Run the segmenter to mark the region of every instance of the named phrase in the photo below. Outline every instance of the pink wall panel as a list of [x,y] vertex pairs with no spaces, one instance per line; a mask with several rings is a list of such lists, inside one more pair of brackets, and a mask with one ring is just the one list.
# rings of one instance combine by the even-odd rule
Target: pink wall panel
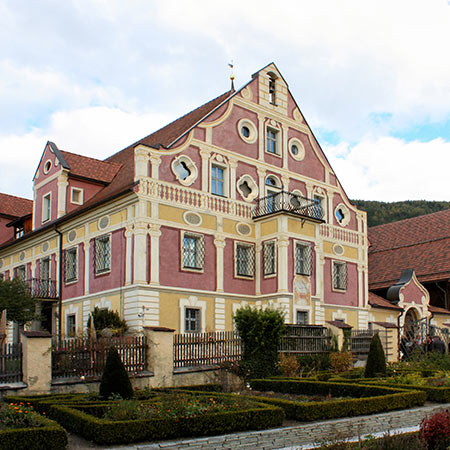
[[224,288],[225,292],[240,294],[245,295],[255,295],[255,279],[249,279],[235,278],[234,275],[234,241],[231,239],[226,239],[226,244],[224,250]]
[[180,230],[169,227],[161,227],[160,248],[160,281],[161,285],[206,290],[216,290],[216,255],[213,236],[209,235],[204,235],[205,252],[204,263],[204,271],[201,273],[190,271],[181,270],[181,234]]
[[[274,275],[268,276],[264,276],[264,250],[261,251],[260,260],[256,264],[260,264],[261,270],[261,294],[269,294],[273,293],[277,291],[278,283],[278,265],[276,261],[276,273],[274,277]],[[264,249],[264,245],[262,245],[262,249]]]
[[409,284],[401,289],[401,292],[404,296],[404,300],[406,303],[410,303],[414,302],[419,305],[422,304],[422,296],[424,295],[422,292],[415,283],[411,282]]
[[[51,222],[57,218],[58,191],[57,184],[57,179],[49,181],[49,182],[38,189],[37,188],[36,195],[35,208],[36,214],[35,223],[35,227],[38,228],[42,226],[42,202],[43,196],[51,192]],[[45,222],[45,224],[49,222]]]
[[72,187],[84,189],[84,203],[85,203],[104,187],[103,186],[75,179],[69,179],[69,184],[67,188],[66,197],[66,212],[70,212],[79,207],[81,205],[71,203],[71,189]]
[[11,222],[13,220],[2,217],[0,217],[0,244],[14,237],[14,228],[12,227],[6,227],[6,224]]
[[358,306],[358,285],[357,264],[347,263],[347,290],[343,292],[332,291],[331,259],[325,257],[324,274],[324,302],[327,304],[331,304],[353,306]]
[[125,277],[125,262],[126,240],[124,236],[124,229],[120,229],[111,233],[111,271],[103,274],[95,274],[94,265],[94,240],[90,240],[90,266],[89,270],[90,274],[90,292],[93,293],[99,292],[104,290],[116,288],[124,285]]
[[67,299],[81,296],[84,294],[85,280],[85,257],[84,244],[80,244],[78,247],[78,256],[77,277],[77,281],[72,282],[68,283],[64,282],[62,293],[63,299]]

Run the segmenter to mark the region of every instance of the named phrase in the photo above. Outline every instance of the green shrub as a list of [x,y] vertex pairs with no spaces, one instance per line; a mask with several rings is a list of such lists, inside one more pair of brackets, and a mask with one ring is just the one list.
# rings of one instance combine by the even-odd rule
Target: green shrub
[[309,354],[301,355],[297,356],[297,358],[301,372],[307,372],[328,370],[331,368],[330,361],[330,353],[323,353],[321,354]]
[[387,435],[380,438],[369,438],[356,443],[352,442],[339,442],[322,446],[318,450],[427,450],[427,444],[419,437],[417,433],[405,433],[403,434]]
[[284,319],[283,313],[277,310],[266,309],[264,310],[247,307],[237,310],[234,318],[237,330],[241,338],[243,346],[243,351],[242,358],[239,364],[240,374],[247,379],[254,377],[268,377],[276,374],[278,358],[278,350],[281,338],[285,330]]
[[386,376],[386,361],[384,351],[378,333],[376,333],[372,338],[371,342],[364,375],[367,378],[372,378],[378,376]]
[[[101,334],[101,331],[107,328],[112,330],[113,335],[122,335],[128,330],[128,326],[125,320],[121,319],[119,314],[117,311],[113,311],[106,309],[95,307],[92,313],[93,318],[96,331],[98,338]],[[89,321],[86,326],[89,328]]]
[[127,373],[116,348],[112,346],[108,351],[105,366],[102,377],[99,391],[100,397],[106,399],[112,396],[117,395],[124,399],[130,399],[133,395],[133,390]]

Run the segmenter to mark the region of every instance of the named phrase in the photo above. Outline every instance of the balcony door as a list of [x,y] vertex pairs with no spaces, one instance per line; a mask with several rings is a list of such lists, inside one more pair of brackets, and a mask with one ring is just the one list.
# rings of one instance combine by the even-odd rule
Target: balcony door
[[49,257],[41,260],[40,267],[40,297],[46,298],[49,296],[50,282],[50,261]]
[[267,213],[272,213],[277,211],[282,208],[280,208],[281,194],[280,196],[282,190],[281,183],[277,177],[271,175],[266,178],[266,197]]

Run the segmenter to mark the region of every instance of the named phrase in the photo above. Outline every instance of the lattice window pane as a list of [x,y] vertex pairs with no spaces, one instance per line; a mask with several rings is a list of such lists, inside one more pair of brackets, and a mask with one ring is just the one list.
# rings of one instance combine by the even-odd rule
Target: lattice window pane
[[252,277],[254,274],[255,257],[254,252],[254,246],[246,244],[236,244],[236,275],[241,276]]
[[77,279],[77,248],[73,248],[65,251],[64,272],[64,278],[66,282],[73,281]]
[[272,242],[268,242],[264,243],[263,251],[264,265],[264,275],[271,275],[275,274],[276,270],[275,247],[275,241],[270,241]]
[[297,243],[295,249],[295,260],[296,274],[301,275],[305,275],[310,276],[312,272],[312,249],[311,245],[305,244],[301,244]]
[[308,312],[306,311],[297,311],[296,316],[296,324],[303,325],[309,324],[308,323]]
[[26,275],[26,270],[24,265],[17,267],[16,270],[15,278],[19,279],[23,281],[25,281]]
[[200,330],[200,310],[195,308],[186,308],[185,311],[185,332],[199,332]]
[[345,262],[333,262],[333,285],[334,289],[346,290],[347,288],[347,266]]
[[111,266],[111,249],[110,236],[103,236],[95,239],[95,273],[101,273],[110,270]]
[[204,265],[204,257],[205,253],[204,244],[204,240],[203,236],[198,235],[184,234],[183,239],[183,268],[195,269],[199,270],[203,269]]

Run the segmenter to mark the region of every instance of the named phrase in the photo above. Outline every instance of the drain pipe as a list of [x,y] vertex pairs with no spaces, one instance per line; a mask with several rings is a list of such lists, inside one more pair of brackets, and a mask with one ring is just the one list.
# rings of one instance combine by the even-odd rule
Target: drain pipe
[[59,301],[58,306],[58,341],[60,342],[62,338],[62,288],[63,278],[62,280],[63,272],[63,236],[61,232],[57,228],[57,224],[54,227],[55,232],[59,235],[59,253],[58,276],[59,280],[58,287],[58,297]]
[[405,311],[403,308],[402,311],[398,317],[397,319],[398,325],[398,332],[397,353],[398,357],[397,355],[398,361],[400,358],[400,347],[402,336],[401,334],[400,321],[401,318],[405,312]]

